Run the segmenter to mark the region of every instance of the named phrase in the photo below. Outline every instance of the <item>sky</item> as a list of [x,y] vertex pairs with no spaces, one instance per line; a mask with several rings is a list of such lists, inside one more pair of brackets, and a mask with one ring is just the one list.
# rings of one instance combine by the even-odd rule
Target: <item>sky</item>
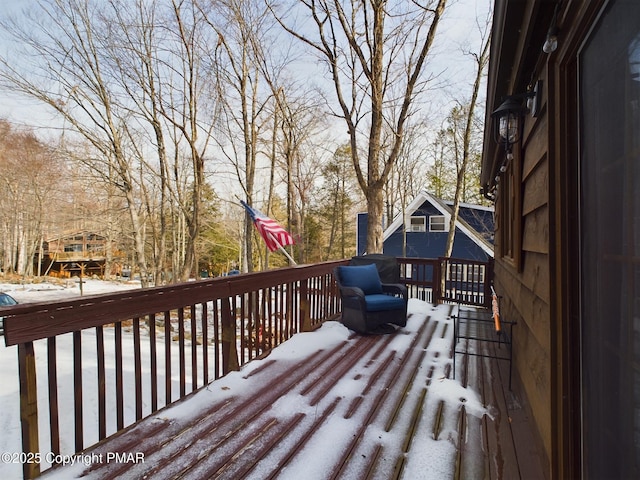
[[[470,90],[470,85],[473,80],[473,65],[469,63],[470,58],[462,56],[460,51],[463,46],[472,47],[477,51],[478,39],[477,19],[485,19],[493,4],[493,0],[449,0],[446,13],[439,27],[436,42],[437,57],[430,61],[429,67],[440,76],[439,80],[447,85],[435,94],[433,99],[434,109],[433,116],[446,115],[456,97],[461,91]],[[0,118],[4,118],[21,125],[44,129],[56,122],[54,117],[32,100],[9,96],[4,92],[0,92]],[[10,14],[20,14],[24,9],[37,8],[38,0],[0,0],[0,18]],[[0,36],[0,52],[5,53],[8,47]]]
[[[409,305],[410,318],[404,330],[411,332],[417,331],[428,316],[445,332],[443,338],[434,338],[427,348],[429,354],[425,355],[421,375],[434,368],[429,394],[429,403],[424,410],[425,419],[420,425],[415,437],[420,443],[418,447],[431,454],[422,456],[413,455],[407,464],[404,478],[427,480],[453,477],[456,449],[450,439],[456,437],[457,412],[464,401],[466,412],[479,418],[488,413],[481,403],[478,393],[461,385],[459,381],[445,378],[445,369],[450,361],[449,353],[453,332],[447,306],[434,307],[430,304],[411,298]],[[157,413],[164,419],[195,415],[217,400],[233,397],[241,399],[260,388],[266,380],[256,373],[265,361],[296,362],[313,356],[322,349],[326,351],[348,340],[351,332],[338,322],[327,322],[318,331],[297,334],[274,350],[267,359],[250,362],[239,372],[233,372],[200,391],[188,401]],[[0,453],[19,452],[20,439],[19,402],[16,347],[6,347],[0,340],[0,432]],[[278,478],[307,479],[321,479],[327,465],[325,455],[335,450],[334,445],[350,436],[358,421],[348,422],[337,416],[336,421],[329,424],[326,431],[301,451]],[[80,295],[77,285],[71,282],[65,286],[45,285],[0,285],[0,289],[11,294],[22,303],[45,299],[51,301],[57,297],[67,299]],[[370,365],[371,359],[363,359],[363,365],[353,367],[359,381],[351,384],[339,383],[325,396],[329,399],[338,394],[345,399],[341,404],[349,404],[361,394],[361,387],[370,381],[366,378],[376,369]],[[58,359],[60,392],[72,391],[71,341],[65,335],[58,340]],[[299,394],[289,392],[273,405],[274,414],[286,417],[312,408],[299,400]],[[430,431],[432,424],[428,417],[434,414],[440,401],[444,402],[447,414],[440,440],[434,440]],[[135,288],[135,285],[89,280],[84,289],[89,293],[101,293],[114,289]],[[62,453],[73,454],[73,435],[69,428],[71,411],[62,409],[61,429],[69,434],[62,443]],[[93,417],[96,404],[95,389],[85,388],[83,392],[85,416]],[[81,464],[68,467],[47,478],[62,479],[78,478],[85,466]],[[0,462],[0,478],[20,478],[21,465]],[[397,334],[387,348],[391,350],[403,351],[414,336]],[[400,448],[405,439],[403,434],[394,435],[393,430],[384,434],[385,448]],[[39,369],[45,368],[46,352],[36,344],[36,361]],[[40,415],[40,439],[48,439],[48,425],[45,416]],[[397,422],[410,422],[413,410],[406,408]],[[88,423],[85,427],[85,438],[97,439],[97,433]],[[86,378],[92,378],[90,362],[89,357],[83,362]],[[84,332],[82,346],[95,345],[91,341],[91,332]],[[365,436],[364,442],[380,442],[378,434]],[[129,352],[125,349],[124,365],[133,368],[133,361],[128,358]],[[407,395],[418,395],[422,382],[416,380],[415,390]],[[39,388],[39,395],[44,403],[47,388]],[[253,478],[260,479],[261,473],[258,466]],[[126,371],[124,380],[132,378],[132,371]],[[125,417],[134,418],[134,411],[128,410]],[[133,390],[125,385],[124,391]],[[41,450],[46,453],[46,445]]]

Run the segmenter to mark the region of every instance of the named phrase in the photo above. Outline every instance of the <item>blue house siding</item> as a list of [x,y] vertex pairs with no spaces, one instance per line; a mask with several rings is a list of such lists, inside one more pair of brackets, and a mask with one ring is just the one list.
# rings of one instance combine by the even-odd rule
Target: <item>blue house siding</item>
[[357,255],[363,255],[366,251],[367,230],[368,220],[368,213],[358,213],[357,218],[357,233],[356,231],[357,239],[356,237],[357,245]]
[[[438,258],[444,255],[448,232],[407,232],[406,257]],[[464,234],[460,229],[456,229],[456,235],[454,241],[452,256],[456,258],[461,258],[485,261],[490,257],[475,242]],[[403,256],[402,247],[403,239],[402,231],[399,229],[384,241],[384,254],[394,256]]]

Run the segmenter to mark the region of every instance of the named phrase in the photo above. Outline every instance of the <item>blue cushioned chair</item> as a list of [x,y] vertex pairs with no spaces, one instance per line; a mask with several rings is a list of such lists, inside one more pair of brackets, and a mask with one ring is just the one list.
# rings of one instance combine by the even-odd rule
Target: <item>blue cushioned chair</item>
[[367,265],[359,265],[339,266],[334,269],[334,275],[340,291],[342,303],[342,321],[345,326],[359,333],[389,333],[395,331],[394,325],[402,327],[406,325],[407,309],[407,288],[401,284],[382,284],[376,264]]

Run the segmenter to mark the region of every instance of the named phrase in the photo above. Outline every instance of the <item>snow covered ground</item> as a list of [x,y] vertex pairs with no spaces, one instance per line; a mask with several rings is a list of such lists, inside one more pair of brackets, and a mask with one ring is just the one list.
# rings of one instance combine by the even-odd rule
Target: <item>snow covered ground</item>
[[[12,458],[6,454],[19,453],[21,444],[16,347],[6,347],[0,339],[0,432],[0,452],[3,460]],[[316,332],[298,334],[275,350],[269,357],[269,361],[279,358],[289,361],[303,357],[311,357],[320,349],[329,349],[348,338],[350,332],[338,322],[329,322]],[[487,413],[476,393],[463,387],[457,381],[444,378],[444,370],[449,360],[448,353],[451,339],[444,338],[434,342],[429,348],[442,349],[442,354],[432,357],[440,359],[434,377],[439,380],[431,389],[431,395],[451,406],[447,409],[455,413],[459,407],[460,399],[464,397],[467,411],[479,417]],[[255,361],[244,367],[243,372],[235,372],[216,382],[221,388],[205,388],[189,401],[163,411],[163,416],[178,417],[191,414],[201,406],[209,405],[221,396],[249,394],[257,388],[247,380],[247,371],[259,368],[262,361]],[[449,442],[436,442],[424,437],[424,450],[433,452],[428,457],[428,465],[424,465],[424,459],[415,459],[415,465],[409,465],[406,478],[427,480],[434,479],[450,478],[454,475],[451,470],[456,452],[453,444]],[[0,285],[1,289],[15,297],[20,302],[37,301],[72,298],[80,294],[77,285],[68,287],[40,286],[20,286]],[[413,316],[406,328],[417,329],[419,321],[429,315],[439,322],[448,322],[445,308],[434,309],[430,304],[412,299],[409,306]],[[287,473],[294,478],[306,477],[309,472],[324,472],[323,455],[314,455],[299,465],[300,471],[289,468]],[[107,292],[137,286],[95,281],[89,281],[84,286],[85,294]],[[21,478],[22,466],[18,463],[0,461],[0,478]],[[59,342],[59,368],[64,369],[64,358],[70,358],[66,367],[69,371],[67,377],[71,378],[71,343]],[[80,464],[54,474],[53,478],[71,478],[80,474],[84,466]],[[96,399],[91,397],[97,388],[84,388],[83,393],[87,405],[96,405]],[[48,428],[41,415],[40,435],[46,439]],[[61,423],[70,418],[72,412],[62,412]],[[97,438],[97,432],[85,432],[85,438]],[[338,426],[333,425],[332,434],[339,438]],[[72,445],[66,444],[61,449],[73,452]],[[403,341],[403,335],[396,338],[395,343]],[[46,388],[39,388],[39,394],[43,395]],[[133,362],[124,361],[126,365],[133,367]],[[314,457],[319,465],[311,465]],[[43,462],[43,468],[48,468],[47,462]],[[94,374],[90,373],[85,378],[91,378]],[[61,352],[65,348],[69,348],[69,352]],[[126,416],[135,415],[127,411]],[[290,407],[286,411],[291,414]],[[317,478],[322,479],[322,473]]]
[[[17,346],[5,347],[4,337],[0,336],[0,433],[0,478],[13,479],[22,478],[22,465],[9,455],[21,453],[21,441],[17,352]],[[22,284],[0,283],[0,291],[9,294],[20,303],[27,303],[70,300],[81,297],[80,285],[78,281],[69,280],[55,284],[46,282],[40,283],[28,283]],[[84,295],[107,293],[140,288],[139,282],[111,282],[89,279],[83,280],[82,291]],[[71,343],[67,342],[68,352],[60,351],[59,357],[69,359],[67,367],[66,377],[71,379],[71,358],[70,351]],[[38,393],[42,396],[46,394],[46,388],[40,388]],[[47,434],[48,428],[41,427],[40,435]],[[71,415],[72,409],[65,409],[64,413]],[[96,405],[95,399],[87,399],[91,404]],[[60,376],[65,376],[65,369],[63,366]],[[90,432],[90,436],[97,438],[96,432]],[[132,366],[132,361],[127,364]]]
[[[9,294],[20,303],[72,300],[81,296],[79,279],[61,281],[55,284],[50,282],[17,284],[19,283],[0,283],[0,291]],[[82,294],[86,295],[115,292],[133,289],[140,288],[140,283],[136,281],[125,282],[119,281],[105,281],[93,279],[84,279],[82,285]]]

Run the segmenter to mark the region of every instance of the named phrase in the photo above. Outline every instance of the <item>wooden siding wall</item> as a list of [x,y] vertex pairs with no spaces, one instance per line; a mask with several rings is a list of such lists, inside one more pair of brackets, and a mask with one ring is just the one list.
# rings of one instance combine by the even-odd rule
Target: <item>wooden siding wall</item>
[[[579,254],[580,236],[579,146],[580,138],[579,107],[579,53],[608,0],[565,0],[561,2],[542,0],[495,0],[493,33],[487,104],[496,109],[506,95],[523,93],[535,80],[543,81],[542,109],[537,117],[526,116],[523,139],[516,150],[513,175],[503,175],[496,200],[495,285],[502,298],[501,313],[518,324],[514,331],[514,391],[529,410],[536,425],[548,463],[547,477],[552,479],[581,478],[585,475],[582,408],[581,365],[580,258]],[[504,156],[500,146],[493,140],[494,128],[486,128],[481,181],[490,192]],[[541,50],[546,34],[557,19],[559,44],[556,51],[546,54]],[[491,110],[487,109],[486,125],[491,125]],[[500,195],[500,187],[514,196]]]
[[[526,116],[520,152],[515,152],[514,160],[521,163],[519,184],[515,186],[516,195],[520,195],[522,222],[521,232],[515,232],[516,243],[515,248],[520,250],[514,261],[501,255],[501,246],[496,246],[495,276],[497,293],[503,296],[501,311],[506,319],[519,322],[514,331],[514,361],[519,380],[517,388],[523,390],[519,398],[528,400],[528,409],[534,418],[546,456],[545,460],[549,466],[552,456],[552,413],[550,408],[552,387],[550,354],[551,350],[550,325],[550,284],[549,231],[550,227],[549,186],[548,130],[549,126],[547,104],[548,94],[546,72],[544,66],[538,79],[543,79],[543,106],[538,117]],[[500,241],[501,220],[496,227],[496,242]]]

